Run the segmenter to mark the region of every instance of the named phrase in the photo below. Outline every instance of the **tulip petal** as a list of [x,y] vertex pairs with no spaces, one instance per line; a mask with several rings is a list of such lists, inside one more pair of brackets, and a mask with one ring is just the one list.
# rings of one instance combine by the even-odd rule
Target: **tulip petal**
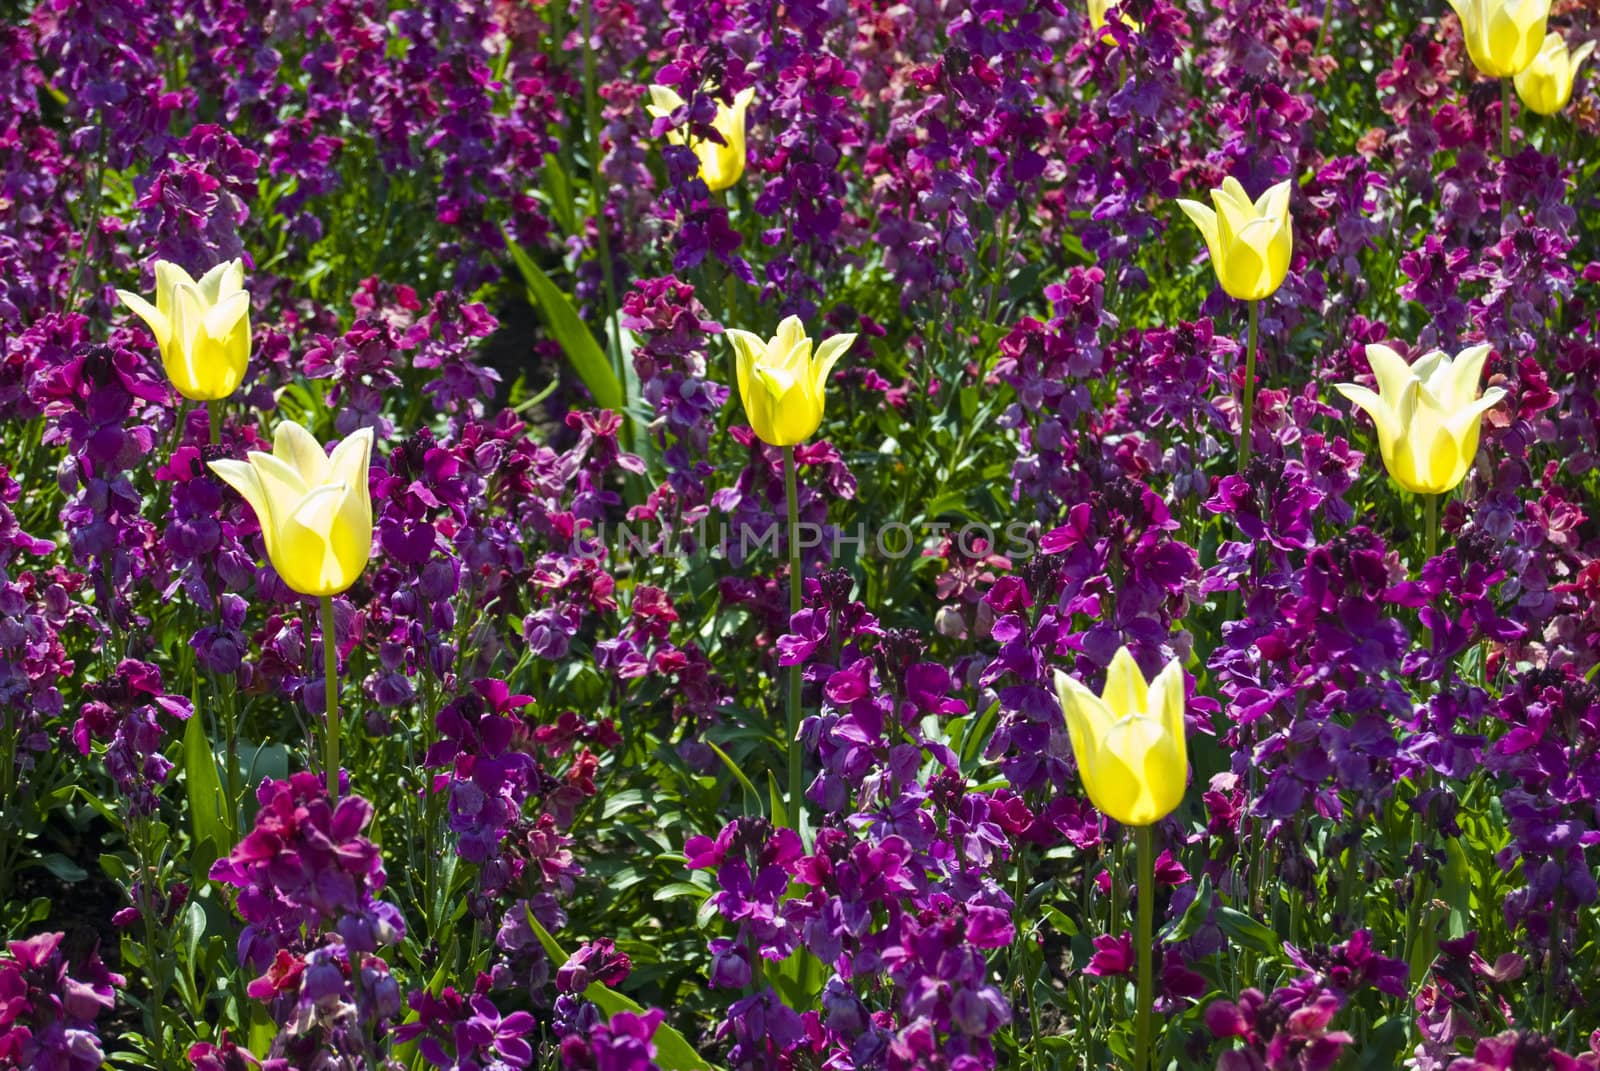
[[272,456],[288,465],[296,472],[306,488],[312,488],[329,482],[332,478],[332,469],[322,446],[311,433],[294,421],[284,420],[275,427]]
[[171,324],[168,317],[142,297],[129,291],[119,289],[115,291],[120,300],[145,322],[155,338],[159,348],[165,350],[172,336]]
[[1392,445],[1402,432],[1395,414],[1381,396],[1367,388],[1352,384],[1336,384],[1335,389],[1348,400],[1367,413],[1372,420],[1380,440],[1380,446],[1386,454],[1392,449]]
[[651,103],[646,106],[648,112],[657,118],[667,118],[684,105],[684,100],[676,91],[669,87],[652,84],[649,88]]
[[[1107,734],[1095,756],[1095,762],[1083,779],[1098,807],[1125,825],[1149,825],[1163,816],[1157,813],[1153,786],[1149,778],[1151,752],[1163,746],[1166,736],[1158,720],[1141,716],[1128,716],[1118,720]],[[1170,763],[1157,765],[1158,773]]]
[[1180,748],[1186,735],[1186,727],[1184,718],[1185,704],[1185,684],[1181,666],[1177,659],[1172,659],[1149,684],[1149,715],[1159,719],[1165,731],[1180,742]]
[[208,463],[208,468],[243,497],[250,506],[267,541],[269,554],[271,550],[271,534],[273,525],[270,501],[254,467],[248,463],[230,459],[220,459]]
[[180,265],[166,260],[156,260],[154,267],[156,286],[156,305],[169,318],[172,314],[172,293],[179,284],[194,285],[194,280]]
[[1379,388],[1379,393],[1392,410],[1396,408],[1407,383],[1412,377],[1411,368],[1400,354],[1389,346],[1379,343],[1365,346],[1365,354]]
[[275,520],[286,518],[312,488],[292,465],[273,455],[253,450],[248,456],[249,462],[255,470],[266,495],[271,512]]
[[1229,295],[1241,300],[1258,300],[1272,293],[1270,270],[1267,254],[1272,231],[1277,225],[1271,221],[1256,219],[1248,222],[1229,244],[1225,242],[1223,263],[1218,272],[1223,288]]
[[797,344],[808,338],[802,322],[798,316],[791,315],[780,321],[777,331],[768,348],[768,354],[774,358],[789,354]]
[[240,320],[248,314],[250,306],[249,296],[244,290],[236,290],[223,298],[203,314],[203,327],[205,334],[218,341],[226,339]]
[[1480,398],[1461,407],[1451,414],[1445,425],[1453,437],[1459,442],[1464,441],[1466,433],[1476,422],[1480,421],[1483,414],[1498,405],[1507,395],[1506,391],[1499,387],[1492,387]]
[[1081,767],[1116,719],[1115,716],[1102,700],[1080,682],[1057,669],[1054,674],[1054,681],[1075,756]]
[[1221,257],[1217,214],[1214,210],[1198,202],[1186,199],[1178,199],[1177,204],[1200,230],[1205,241],[1214,271],[1218,269],[1221,263]]
[[240,289],[243,279],[242,262],[238,258],[215,265],[203,275],[195,283],[208,305],[213,305],[231,293]]
[[349,485],[341,481],[312,488],[293,508],[287,519],[320,534],[329,532],[344,498],[350,490]]
[[820,396],[835,364],[842,355],[849,350],[857,336],[853,333],[830,336],[820,344],[812,358],[813,380]]
[[1292,184],[1292,180],[1285,180],[1271,187],[1256,200],[1253,207],[1258,216],[1286,223],[1289,218],[1289,207]]
[[197,353],[196,339],[203,329],[205,310],[203,299],[195,285],[186,281],[179,281],[171,291],[172,346],[163,348],[163,362],[169,378],[182,394],[191,398],[204,397],[203,383],[196,359]]
[[764,365],[757,365],[753,370],[756,378],[775,405],[801,382],[800,377],[787,368]]
[[372,427],[363,427],[345,438],[334,448],[328,462],[331,475],[335,479],[345,482],[354,488],[365,488],[368,483],[368,472],[374,433]]
[[369,493],[364,485],[350,487],[342,499],[328,536],[329,547],[347,587],[358,578],[370,558],[373,536],[372,513]]
[[1477,396],[1479,380],[1491,347],[1487,344],[1479,344],[1459,351],[1452,365],[1452,381],[1446,405],[1453,409],[1467,404]]
[[1164,735],[1149,746],[1142,756],[1142,783],[1144,790],[1140,803],[1149,809],[1137,816],[1143,824],[1153,824],[1170,814],[1182,801],[1187,786],[1188,770],[1183,736]]
[[1134,714],[1143,714],[1147,712],[1149,699],[1147,682],[1128,648],[1124,646],[1117,650],[1107,670],[1105,686],[1102,693],[1105,705],[1119,718]]

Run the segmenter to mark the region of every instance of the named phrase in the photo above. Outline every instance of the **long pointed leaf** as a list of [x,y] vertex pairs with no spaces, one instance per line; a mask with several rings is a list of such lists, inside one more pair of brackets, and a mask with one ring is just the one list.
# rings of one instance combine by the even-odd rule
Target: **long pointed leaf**
[[508,249],[526,283],[530,300],[540,309],[550,331],[599,406],[622,413],[626,407],[622,387],[599,343],[579,316],[571,301],[507,234],[505,238]]
[[[657,1027],[653,1040],[656,1050],[655,1062],[664,1071],[713,1071],[712,1067],[698,1054],[681,1033],[664,1022]],[[626,996],[595,981],[584,990],[584,996],[600,1008],[608,1018],[620,1011],[627,1011],[637,1014],[644,1012],[644,1007]],[[569,957],[559,944],[540,924],[529,909],[527,918],[547,955],[558,968],[566,962]]]

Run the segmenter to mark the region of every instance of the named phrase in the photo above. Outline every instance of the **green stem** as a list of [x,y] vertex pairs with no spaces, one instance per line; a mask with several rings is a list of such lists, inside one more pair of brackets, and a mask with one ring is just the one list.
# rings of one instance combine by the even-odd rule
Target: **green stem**
[[230,838],[230,846],[237,843],[240,838],[240,818],[239,809],[243,792],[238,759],[238,733],[237,678],[229,676],[214,680],[223,694],[223,716],[225,720],[226,774],[228,801],[226,817]]
[[[606,303],[606,348],[614,373],[623,389],[623,416],[628,415],[627,377],[624,371],[616,320],[618,306],[606,217],[607,188],[601,165],[600,109],[596,83],[597,76],[593,44],[593,0],[584,0],[581,11],[581,32],[583,39],[583,75],[585,99],[585,121],[591,181],[590,186],[590,211],[595,221],[597,249],[601,262],[602,278]],[[633,442],[633,431],[630,423],[625,433]]]
[[209,433],[209,440],[212,445],[218,445],[220,441],[225,401],[221,399],[214,399],[207,402]]
[[1553,901],[1553,910],[1549,924],[1547,956],[1544,975],[1544,1032],[1548,1035],[1553,1035],[1557,1022],[1555,993],[1557,958],[1561,942],[1560,931],[1563,915],[1563,898],[1564,888],[1558,884]]
[[1333,0],[1325,0],[1319,33],[1313,55],[1320,55],[1328,39],[1333,7]]
[[[801,749],[798,741],[801,703],[801,667],[797,663],[789,668],[786,741],[789,800],[789,821],[791,828],[798,830],[804,801],[801,779]],[[802,601],[802,567],[799,543],[799,527],[796,467],[793,445],[783,447],[787,521],[789,568],[790,608],[791,617],[800,610]]]
[[1139,872],[1137,895],[1137,1008],[1134,1071],[1149,1071],[1152,1044],[1153,974],[1153,932],[1155,889],[1154,874],[1154,845],[1153,826],[1139,826],[1135,831]]
[[[78,260],[70,280],[68,303],[65,311],[72,311],[76,309],[80,291],[80,285],[90,257],[95,237],[98,233],[102,210],[104,179],[106,168],[105,146],[97,144],[98,153],[93,184],[91,191],[90,214]],[[98,137],[103,140],[105,131],[102,125]]]
[[1510,125],[1511,103],[1511,79],[1501,78],[1501,108],[1500,113],[1501,141],[1501,153],[1503,159],[1509,159],[1511,150],[1511,129]]
[[338,686],[337,681],[338,659],[333,598],[324,594],[320,599],[320,613],[325,676],[325,713],[326,717],[325,760],[328,794],[331,802],[337,801],[339,793],[338,789],[340,753],[340,727],[338,709]]
[[1438,524],[1437,517],[1439,496],[1435,494],[1424,494],[1424,526],[1425,562],[1431,560],[1437,554]]
[[1243,407],[1241,413],[1241,427],[1239,453],[1239,474],[1243,475],[1247,468],[1251,453],[1251,428],[1254,404],[1255,386],[1255,371],[1258,341],[1259,301],[1251,300],[1249,304],[1249,320],[1246,365],[1243,389]]

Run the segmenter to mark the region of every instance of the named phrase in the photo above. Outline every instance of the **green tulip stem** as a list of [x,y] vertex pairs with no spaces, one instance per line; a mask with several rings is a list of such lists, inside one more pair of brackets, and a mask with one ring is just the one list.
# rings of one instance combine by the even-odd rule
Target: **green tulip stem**
[[1328,38],[1333,11],[1333,0],[1325,0],[1318,36],[1313,55],[1320,55]]
[[1239,474],[1243,475],[1247,468],[1251,453],[1251,430],[1255,393],[1255,372],[1258,343],[1259,319],[1259,300],[1248,301],[1249,320],[1246,363],[1243,390],[1243,404],[1241,412],[1241,427],[1239,453]]
[[1501,141],[1501,151],[1503,159],[1509,159],[1511,151],[1511,128],[1510,124],[1512,83],[1510,79],[1501,78],[1501,108],[1500,113]]
[[212,445],[218,445],[220,442],[224,403],[223,399],[211,399],[207,404],[209,431],[209,440]]
[[[801,780],[801,749],[798,741],[801,700],[801,668],[798,663],[789,667],[786,744],[787,764],[787,785],[790,797],[788,819],[791,828],[798,830],[804,801]],[[783,446],[785,487],[787,507],[787,541],[789,560],[790,617],[802,608],[802,566],[799,539],[798,497],[794,446]]]
[[1137,890],[1137,1008],[1134,1071],[1149,1071],[1151,1064],[1153,992],[1153,930],[1155,891],[1154,870],[1155,855],[1153,826],[1141,826],[1134,829],[1139,872]]
[[338,708],[338,686],[337,681],[338,659],[333,598],[325,595],[320,597],[320,614],[325,676],[325,708],[326,718],[325,761],[328,793],[331,803],[337,802],[340,755],[340,726]]
[[1439,495],[1433,494],[1424,494],[1424,530],[1425,552],[1424,564],[1436,556],[1438,535],[1437,531],[1438,525],[1437,517]]

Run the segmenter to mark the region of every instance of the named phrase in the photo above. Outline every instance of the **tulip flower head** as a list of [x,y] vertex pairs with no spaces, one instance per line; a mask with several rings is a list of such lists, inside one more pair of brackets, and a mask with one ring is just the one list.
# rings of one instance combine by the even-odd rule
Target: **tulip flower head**
[[251,451],[246,462],[227,460],[210,461],[209,468],[245,498],[257,516],[270,560],[288,588],[308,596],[330,596],[347,590],[361,574],[370,556],[373,527],[368,475],[373,432],[366,427],[345,438],[329,457],[311,434],[295,422],[285,421],[276,427],[272,454]]
[[1507,78],[1519,74],[1534,62],[1545,39],[1547,19],[1551,5],[1550,0],[1448,0],[1461,22],[1465,45],[1473,64],[1485,75],[1495,78]]
[[833,335],[814,349],[799,318],[791,315],[782,321],[774,338],[767,342],[751,332],[734,329],[726,333],[735,349],[738,390],[747,416],[758,437],[772,446],[791,446],[803,442],[816,432],[823,417],[825,385],[836,360],[852,345],[856,334]]
[[1231,177],[1225,178],[1221,187],[1210,191],[1215,210],[1192,200],[1178,199],[1179,206],[1202,231],[1217,278],[1224,291],[1236,299],[1250,301],[1266,298],[1278,289],[1287,274],[1292,255],[1292,229],[1289,214],[1290,181],[1275,184],[1252,203],[1239,181]]
[[[736,94],[732,107],[719,101],[712,126],[724,141],[721,145],[709,139],[691,140],[689,144],[699,160],[699,175],[713,193],[734,186],[742,176],[746,160],[746,112],[754,94],[754,88],[747,88]],[[668,118],[685,104],[680,95],[668,86],[650,85],[651,103],[645,106],[652,118]],[[668,132],[668,140],[674,144],[685,144],[685,132],[680,129]]]
[[1543,46],[1531,65],[1515,76],[1514,84],[1520,98],[1529,109],[1542,115],[1554,115],[1562,111],[1571,100],[1576,72],[1595,50],[1596,42],[1592,40],[1569,52],[1560,33],[1551,32],[1545,37]]
[[1185,686],[1180,664],[1174,659],[1148,684],[1126,646],[1118,650],[1108,669],[1103,695],[1097,696],[1076,679],[1056,670],[1055,682],[1081,779],[1092,803],[1108,816],[1127,826],[1150,826],[1172,812],[1183,799],[1187,782],[1185,727]]
[[1404,489],[1418,494],[1443,494],[1460,484],[1476,455],[1482,414],[1505,398],[1506,391],[1494,386],[1478,397],[1478,381],[1490,347],[1478,344],[1459,352],[1453,360],[1441,351],[1430,351],[1408,366],[1403,357],[1386,345],[1368,344],[1365,352],[1379,387],[1378,392],[1353,384],[1336,384],[1338,392],[1369,414],[1375,424],[1383,461],[1392,478]]
[[176,389],[185,397],[201,402],[228,398],[243,380],[250,354],[249,293],[243,289],[243,263],[237,259],[214,266],[196,282],[182,267],[162,259],[155,263],[156,285],[155,305],[130,291],[116,290],[117,296],[149,326],[158,343],[165,371]]
[[1118,8],[1118,16],[1116,21],[1131,31],[1138,32],[1142,24],[1121,12],[1122,4],[1114,0],[1087,0],[1090,20],[1092,30],[1099,32],[1101,39],[1113,45],[1117,41],[1108,28],[1109,22],[1108,13],[1114,2]]

